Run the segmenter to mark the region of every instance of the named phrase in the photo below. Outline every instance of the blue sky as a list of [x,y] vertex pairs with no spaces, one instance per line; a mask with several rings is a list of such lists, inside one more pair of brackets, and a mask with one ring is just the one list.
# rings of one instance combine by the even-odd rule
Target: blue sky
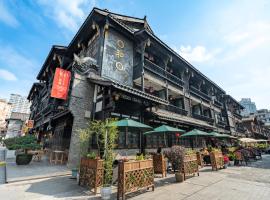
[[107,8],[111,11],[143,18],[145,14],[155,34],[226,91],[238,100],[244,97],[249,97],[256,102],[258,108],[270,108],[270,86],[269,82],[270,74],[270,1],[228,0],[221,1],[207,0],[202,1],[158,0],[70,0],[32,0],[26,1],[0,0],[0,97],[8,98],[10,93],[18,93],[26,96],[50,49],[52,44],[67,45],[93,7]]

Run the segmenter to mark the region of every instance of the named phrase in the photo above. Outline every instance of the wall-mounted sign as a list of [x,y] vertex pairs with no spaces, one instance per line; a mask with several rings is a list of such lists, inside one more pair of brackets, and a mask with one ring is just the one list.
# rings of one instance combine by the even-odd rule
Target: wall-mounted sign
[[67,98],[69,87],[71,75],[70,71],[65,70],[60,68],[56,68],[55,74],[54,77],[53,84],[51,92],[51,97],[58,98],[58,99],[62,99],[66,100]]
[[102,69],[102,76],[113,80],[118,82],[119,83],[124,85],[133,86],[133,43],[124,36],[115,31],[111,29],[105,34],[104,51]]
[[27,123],[27,128],[33,128],[34,126],[34,120],[28,120]]

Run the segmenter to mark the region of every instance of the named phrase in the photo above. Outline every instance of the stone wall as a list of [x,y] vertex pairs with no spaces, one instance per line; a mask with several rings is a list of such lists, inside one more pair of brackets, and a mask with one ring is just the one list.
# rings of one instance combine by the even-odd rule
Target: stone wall
[[78,130],[86,127],[86,126],[89,121],[91,116],[94,92],[94,84],[90,83],[85,76],[83,76],[75,72],[72,86],[72,90],[69,102],[69,108],[73,116],[73,125],[72,129],[70,145],[68,163],[68,167],[71,168],[77,167],[80,161],[80,143],[79,134]]

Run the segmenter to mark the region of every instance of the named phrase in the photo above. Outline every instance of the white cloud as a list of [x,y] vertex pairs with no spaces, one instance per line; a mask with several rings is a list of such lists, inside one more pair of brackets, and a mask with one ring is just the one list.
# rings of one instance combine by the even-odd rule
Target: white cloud
[[[16,72],[16,76],[21,80],[22,78],[29,79],[33,79],[35,74],[36,74],[38,68],[40,68],[40,64],[37,63],[34,59],[23,54],[19,52],[10,46],[0,45],[0,65],[6,67],[4,68],[8,70],[10,71]],[[11,70],[8,69],[13,69]]]
[[1,21],[8,25],[12,27],[16,27],[20,24],[19,23],[17,20],[10,12],[4,4],[4,1],[0,1],[0,21]]
[[224,36],[224,39],[228,46],[229,45],[231,49],[225,57],[224,59],[227,60],[231,60],[244,56],[248,53],[252,51],[257,51],[255,50],[259,48],[266,45],[270,45],[270,24],[269,22],[259,21],[253,21],[255,22],[251,22],[246,25],[244,24],[240,27],[232,32]]
[[4,69],[0,69],[0,79],[6,80],[9,81],[16,81],[17,80],[16,76],[12,73]]
[[220,50],[216,50],[212,52],[208,51],[206,48],[206,47],[198,45],[193,48],[189,45],[187,46],[180,46],[180,49],[177,49],[176,47],[176,51],[184,58],[188,61],[191,62],[205,62],[210,60],[214,58],[214,56],[220,52]]
[[95,0],[38,0],[39,4],[45,7],[45,11],[48,16],[54,19],[58,26],[72,31],[75,32],[79,27],[79,26],[85,18],[88,13],[89,13],[92,6],[95,6],[96,2]]

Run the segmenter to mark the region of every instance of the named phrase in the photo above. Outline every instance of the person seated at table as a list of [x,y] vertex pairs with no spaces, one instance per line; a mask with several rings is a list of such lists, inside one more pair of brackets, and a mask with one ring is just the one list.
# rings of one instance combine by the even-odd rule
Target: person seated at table
[[161,154],[162,150],[162,148],[160,147],[157,148],[157,153],[160,154]]

